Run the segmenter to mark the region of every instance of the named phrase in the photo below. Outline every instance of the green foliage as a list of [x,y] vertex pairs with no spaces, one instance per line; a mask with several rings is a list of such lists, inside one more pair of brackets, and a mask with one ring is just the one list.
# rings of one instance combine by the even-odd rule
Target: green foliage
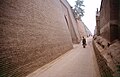
[[75,18],[82,18],[80,17],[84,16],[84,8],[83,10],[84,5],[83,2],[85,1],[81,0],[76,0],[78,1],[74,1],[76,2],[75,7],[73,10],[74,12]]

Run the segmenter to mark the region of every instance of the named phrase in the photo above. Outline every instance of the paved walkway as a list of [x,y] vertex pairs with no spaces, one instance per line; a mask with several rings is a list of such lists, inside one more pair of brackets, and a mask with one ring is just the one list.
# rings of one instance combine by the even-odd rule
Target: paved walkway
[[91,39],[93,38],[88,38],[87,41],[87,47],[85,48],[81,48],[83,47],[79,44],[80,45],[74,45],[74,49],[73,49],[69,51],[68,52],[57,59],[50,63],[37,70],[26,77],[100,77],[99,74],[98,67],[96,61],[96,60],[93,49],[92,48],[92,44]]

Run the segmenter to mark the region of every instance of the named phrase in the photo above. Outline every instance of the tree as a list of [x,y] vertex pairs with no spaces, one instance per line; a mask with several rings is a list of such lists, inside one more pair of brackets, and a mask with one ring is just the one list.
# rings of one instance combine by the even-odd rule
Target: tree
[[84,8],[83,10],[84,5],[83,2],[85,1],[81,0],[79,0],[75,1],[76,5],[75,3],[75,8],[73,9],[75,18],[78,18],[79,19],[84,16]]

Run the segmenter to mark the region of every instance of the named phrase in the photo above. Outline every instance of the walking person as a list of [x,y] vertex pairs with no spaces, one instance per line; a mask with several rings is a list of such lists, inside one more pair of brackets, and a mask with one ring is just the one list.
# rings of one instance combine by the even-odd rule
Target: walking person
[[82,43],[84,49],[85,47],[87,44],[86,45],[86,40],[83,36]]

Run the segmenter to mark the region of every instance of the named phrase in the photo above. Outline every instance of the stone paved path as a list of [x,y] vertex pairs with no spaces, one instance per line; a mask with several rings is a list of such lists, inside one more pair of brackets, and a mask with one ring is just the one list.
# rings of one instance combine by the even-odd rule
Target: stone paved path
[[87,46],[86,48],[82,48],[81,44],[75,45],[74,44],[74,49],[73,49],[69,51],[65,54],[58,58],[52,62],[46,65],[32,73],[27,76],[28,77],[100,77],[97,64],[96,61],[96,60],[93,49],[92,48],[92,38],[88,38],[87,41]]

